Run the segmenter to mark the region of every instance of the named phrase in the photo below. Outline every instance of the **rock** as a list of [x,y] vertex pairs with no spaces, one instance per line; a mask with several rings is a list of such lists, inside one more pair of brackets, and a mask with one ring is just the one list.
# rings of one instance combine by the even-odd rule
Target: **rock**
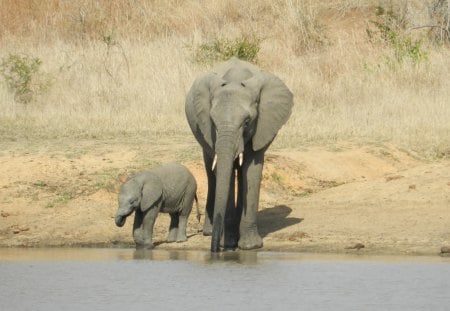
[[345,249],[356,249],[358,250],[362,248],[365,248],[365,245],[361,243],[357,243],[351,246],[346,247]]
[[444,246],[442,247],[441,248],[441,253],[444,254],[449,254],[450,252],[450,246]]
[[400,175],[393,175],[385,177],[386,182],[389,182],[393,180],[396,180],[404,178],[404,176]]
[[21,232],[25,231],[29,231],[31,229],[27,226],[21,226],[18,228]]
[[15,225],[11,227],[12,232],[15,234],[17,234],[21,232],[28,231],[31,229],[27,226],[19,226]]

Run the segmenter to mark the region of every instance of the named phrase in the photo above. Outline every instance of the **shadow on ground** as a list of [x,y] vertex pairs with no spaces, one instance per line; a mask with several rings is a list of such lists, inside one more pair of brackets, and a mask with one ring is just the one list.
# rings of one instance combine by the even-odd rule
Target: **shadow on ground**
[[275,232],[287,227],[300,223],[304,218],[287,217],[292,212],[292,208],[285,205],[278,205],[273,207],[264,209],[258,212],[258,229],[261,236],[264,237],[271,233]]

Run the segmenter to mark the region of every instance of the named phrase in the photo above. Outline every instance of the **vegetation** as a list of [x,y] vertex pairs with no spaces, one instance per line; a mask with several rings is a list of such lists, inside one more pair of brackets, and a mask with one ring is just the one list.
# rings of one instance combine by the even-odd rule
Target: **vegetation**
[[[349,140],[367,143],[387,142],[428,157],[445,157],[450,153],[450,110],[447,105],[450,95],[449,6],[447,0],[405,1],[393,0],[271,1],[260,0],[247,2],[233,0],[200,2],[195,0],[179,1],[74,1],[0,0],[0,17],[2,24],[0,35],[2,67],[0,83],[0,140],[36,139],[86,137],[90,138],[167,136],[192,138],[184,114],[185,95],[195,77],[218,61],[234,55],[253,62],[281,77],[295,94],[295,106],[291,117],[274,142],[275,147],[293,147],[305,144]],[[47,86],[45,74],[51,77],[51,88]]]
[[217,39],[211,43],[201,44],[194,53],[194,57],[196,62],[204,64],[211,64],[218,61],[226,60],[234,56],[240,59],[255,63],[257,62],[257,55],[260,49],[260,40],[256,39],[251,39],[244,37],[231,40],[224,39],[226,40]]
[[60,193],[52,200],[44,206],[46,207],[44,208],[52,208],[58,205],[63,205],[67,204],[70,200],[74,198],[73,193],[72,193],[68,191],[64,191]]
[[422,40],[411,38],[411,35],[405,32],[408,25],[406,20],[402,17],[396,14],[396,13],[392,7],[387,10],[381,6],[376,6],[376,20],[371,22],[376,26],[377,30],[373,31],[367,28],[367,33],[371,39],[374,39],[377,35],[391,48],[393,56],[388,56],[387,59],[388,63],[392,66],[399,64],[401,65],[406,59],[415,64],[428,59],[428,51],[423,47]]
[[14,94],[14,99],[19,102],[25,104],[31,102],[36,96],[49,87],[50,83],[49,80],[43,79],[39,71],[42,61],[38,58],[34,58],[27,55],[10,54],[6,57],[2,58],[0,65],[0,73],[9,90]]

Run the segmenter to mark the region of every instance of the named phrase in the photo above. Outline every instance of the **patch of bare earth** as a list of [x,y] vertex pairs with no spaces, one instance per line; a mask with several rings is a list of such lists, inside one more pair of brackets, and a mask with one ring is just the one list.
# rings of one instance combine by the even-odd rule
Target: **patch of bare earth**
[[[321,146],[304,149],[274,150],[267,153],[262,182],[259,217],[259,228],[264,240],[264,250],[331,252],[351,252],[381,254],[437,254],[443,245],[450,245],[450,172],[448,160],[427,163],[390,146],[356,146],[349,144],[339,144],[331,149]],[[133,246],[131,233],[132,217],[122,229],[115,226],[113,217],[117,206],[117,189],[129,173],[161,162],[178,161],[186,165],[197,179],[200,210],[204,212],[206,192],[206,180],[199,147],[189,142],[177,147],[154,144],[140,144],[138,148],[118,142],[99,143],[89,141],[81,148],[74,144],[60,148],[53,146],[49,148],[37,147],[26,153],[20,143],[8,145],[0,155],[1,176],[0,183],[0,247],[72,246],[97,246],[110,247]],[[162,213],[157,219],[154,236],[157,248],[198,249],[207,250],[211,241],[198,232],[202,225],[197,222],[194,208],[189,221],[188,241],[184,243],[165,243],[170,218]]]

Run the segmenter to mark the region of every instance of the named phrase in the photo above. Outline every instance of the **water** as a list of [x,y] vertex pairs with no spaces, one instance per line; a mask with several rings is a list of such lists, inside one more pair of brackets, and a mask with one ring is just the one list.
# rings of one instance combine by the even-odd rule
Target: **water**
[[208,252],[190,251],[138,251],[126,249],[0,249],[0,310],[208,310],[437,310],[450,310],[450,258],[385,258],[354,256],[315,256],[300,254],[257,252],[229,252],[212,259]]

